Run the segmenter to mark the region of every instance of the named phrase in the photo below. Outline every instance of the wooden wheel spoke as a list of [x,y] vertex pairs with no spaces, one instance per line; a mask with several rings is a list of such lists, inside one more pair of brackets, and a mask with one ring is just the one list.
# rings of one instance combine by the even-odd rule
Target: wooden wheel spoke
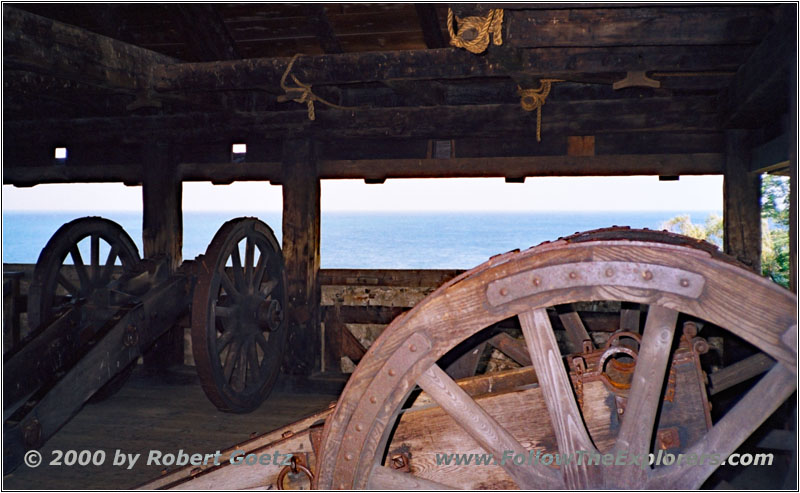
[[631,454],[644,454],[650,452],[650,445],[665,377],[670,361],[670,351],[679,312],[657,305],[652,305],[649,310],[636,363],[628,400],[616,444],[617,450],[623,450]]
[[260,368],[256,347],[256,343],[254,339],[248,343],[247,349],[248,367],[252,371],[254,380],[257,380]]
[[65,288],[72,296],[77,297],[79,296],[79,288],[77,287],[70,281],[59,271],[57,275],[57,282]]
[[367,485],[367,489],[374,490],[402,490],[406,491],[417,490],[450,490],[457,489],[440,483],[417,477],[411,474],[400,472],[384,466],[376,464],[372,469]]
[[90,238],[90,256],[91,274],[91,278],[95,283],[100,276],[100,246],[99,242],[100,238],[97,234],[92,234]]
[[246,386],[247,368],[247,350],[243,342],[239,348],[238,355],[238,360],[233,375],[233,379],[238,386],[239,390],[243,390]]
[[113,273],[115,261],[117,260],[119,250],[116,244],[111,246],[111,247],[103,268],[99,277],[98,284],[102,286],[106,286],[109,282]]
[[263,333],[260,332],[256,334],[255,339],[256,343],[261,347],[264,354],[265,359],[270,350],[268,342]]
[[238,291],[242,293],[246,291],[243,274],[243,268],[238,246],[238,244],[234,246],[231,256],[232,262],[232,269],[234,277],[234,283]]
[[268,264],[269,263],[268,256],[265,252],[259,249],[260,253],[258,261],[256,266],[254,272],[251,282],[252,282],[252,292],[258,292]]
[[658,467],[644,489],[698,489],[718,466],[713,463],[723,461],[732,453],[765,421],[772,415],[785,400],[789,398],[796,388],[796,377],[784,364],[776,364],[701,440],[684,452],[688,457],[695,453],[697,457],[716,457],[719,461],[708,460],[700,465],[691,465],[686,464]]
[[[417,384],[478,443],[496,458],[502,458],[507,450],[516,454],[528,455],[528,450],[504,428],[448,376],[441,368],[434,364],[417,380]],[[559,487],[561,483],[554,471],[542,465],[522,466],[514,465],[512,461],[507,461],[502,467],[522,489],[538,487]]]
[[216,339],[216,349],[218,354],[222,352],[231,342],[233,339],[234,332],[229,330],[229,331],[224,332],[221,336]]
[[252,282],[254,267],[254,244],[250,236],[246,236],[246,240],[244,270],[244,285],[247,291],[251,293],[253,292],[253,286]]
[[239,353],[241,346],[241,341],[235,340],[230,347],[227,354],[223,367],[223,372],[226,382],[230,382],[237,362],[239,357]]
[[83,260],[77,245],[73,245],[69,251],[74,263],[74,267],[78,275],[80,282],[81,292],[86,293],[91,289],[91,283],[85,264],[84,266]]
[[[560,454],[573,454],[579,451],[594,451],[595,448],[589,436],[578,408],[570,381],[563,364],[560,352],[546,310],[542,308],[522,313],[519,317],[526,342],[555,433]],[[567,488],[588,488],[597,469],[586,466],[579,466],[572,462],[562,468]]]
[[222,286],[226,293],[233,298],[239,297],[239,292],[234,286],[229,276],[228,275],[224,266],[219,267],[219,275]]

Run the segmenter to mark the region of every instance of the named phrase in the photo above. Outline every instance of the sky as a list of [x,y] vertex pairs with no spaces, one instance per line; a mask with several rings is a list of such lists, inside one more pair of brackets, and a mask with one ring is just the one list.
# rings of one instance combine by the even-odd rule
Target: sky
[[[613,177],[549,177],[527,178],[524,184],[506,183],[502,178],[400,179],[388,180],[383,184],[366,184],[361,180],[322,180],[321,207],[323,211],[580,211],[656,210],[720,211],[722,207],[722,175],[708,176],[682,176],[679,181],[659,181],[657,176]],[[2,210],[59,210],[82,211],[141,210],[141,188],[115,184],[49,184],[26,188],[4,185],[2,189]],[[281,187],[261,182],[240,182],[229,185],[214,185],[204,182],[190,182],[183,185],[183,207],[185,211],[281,211]]]

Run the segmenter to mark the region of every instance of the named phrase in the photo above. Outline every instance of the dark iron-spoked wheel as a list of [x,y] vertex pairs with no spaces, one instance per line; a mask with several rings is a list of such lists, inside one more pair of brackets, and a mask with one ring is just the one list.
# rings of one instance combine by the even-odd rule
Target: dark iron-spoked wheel
[[[795,391],[797,376],[797,296],[736,264],[728,258],[688,238],[664,233],[611,229],[574,236],[523,251],[498,256],[443,285],[401,317],[396,318],[371,347],[353,373],[323,431],[314,486],[321,489],[439,489],[460,479],[432,466],[425,454],[459,452],[433,443],[431,450],[414,450],[414,461],[423,465],[416,474],[401,472],[384,463],[394,426],[409,395],[418,384],[469,437],[458,445],[470,450],[475,446],[499,459],[507,453],[525,458],[537,445],[525,439],[519,430],[544,424],[531,420],[525,409],[540,405],[527,399],[513,417],[481,406],[435,363],[453,347],[487,327],[514,316],[518,317],[555,439],[555,451],[574,458],[580,453],[632,454],[641,457],[654,450],[654,432],[662,403],[662,389],[669,386],[668,366],[680,315],[708,321],[758,348],[776,361],[772,369],[704,433],[686,445],[686,456],[726,458]],[[570,380],[546,308],[580,301],[613,301],[649,305],[624,411],[614,442],[600,444],[590,433]],[[540,463],[500,464],[510,481],[523,489],[687,489],[700,487],[719,464],[717,460],[644,467],[629,462],[607,468],[569,460],[557,468]]]
[[248,412],[258,407],[270,392],[280,371],[286,337],[283,310],[286,305],[282,253],[271,228],[255,218],[237,218],[225,223],[215,235],[199,265],[198,280],[193,297],[192,320],[192,335],[193,353],[203,388],[208,397],[221,411]]
[[102,309],[114,304],[112,294],[109,289],[117,279],[126,273],[132,272],[140,261],[138,249],[128,234],[117,224],[110,220],[98,217],[83,217],[62,225],[50,239],[37,260],[28,294],[28,323],[32,331],[54,320],[58,314],[71,306],[83,303],[88,314],[90,308]]

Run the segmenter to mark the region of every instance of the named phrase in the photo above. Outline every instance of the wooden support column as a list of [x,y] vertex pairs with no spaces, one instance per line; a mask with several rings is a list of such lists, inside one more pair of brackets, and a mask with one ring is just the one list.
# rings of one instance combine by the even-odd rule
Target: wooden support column
[[790,288],[793,292],[798,293],[797,276],[797,220],[798,205],[797,198],[797,168],[798,164],[797,157],[797,134],[798,102],[796,89],[798,80],[797,67],[797,49],[795,43],[791,58],[789,83],[787,88],[789,95],[789,169],[790,185],[789,206],[790,210],[789,217],[789,241],[790,263]]
[[759,173],[749,173],[750,147],[747,131],[739,130],[726,131],[726,152],[724,172],[723,199],[723,235],[724,251],[750,266],[756,272],[760,274],[761,234],[761,220],[760,207],[761,181]]
[[[142,154],[144,160],[142,186],[143,208],[143,258],[169,257],[170,272],[178,268],[182,261],[182,243],[183,239],[182,218],[182,184],[177,173],[177,161],[172,154],[170,146],[161,142],[145,145]],[[145,365],[150,370],[162,370],[170,366],[184,363],[183,327],[173,327],[157,339],[150,351],[144,357]]]
[[313,141],[309,139],[290,140],[284,141],[282,166],[283,208],[282,235],[282,246],[285,265],[288,306],[285,313],[289,332],[288,356],[285,360],[285,368],[287,372],[298,374],[309,374],[320,367],[319,363],[321,354],[320,339],[320,289],[319,278],[320,256],[320,183]]

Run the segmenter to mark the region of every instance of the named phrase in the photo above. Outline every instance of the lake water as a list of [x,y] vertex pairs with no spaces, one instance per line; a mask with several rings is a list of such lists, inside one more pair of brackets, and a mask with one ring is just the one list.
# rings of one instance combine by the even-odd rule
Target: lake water
[[[369,213],[333,212],[323,213],[321,221],[321,264],[323,268],[446,268],[468,269],[477,265],[494,255],[518,248],[522,249],[575,232],[615,225],[659,229],[664,222],[677,215],[690,213],[693,223],[702,223],[712,211],[582,212],[461,213],[421,212]],[[4,263],[35,263],[41,250],[52,235],[62,224],[76,218],[90,215],[106,217],[119,223],[131,236],[141,251],[141,212],[22,212],[4,211],[2,215],[2,257]],[[184,212],[184,259],[190,259],[204,252],[217,229],[226,221],[240,215],[256,216],[272,227],[279,239],[281,234],[281,212],[235,213]]]

